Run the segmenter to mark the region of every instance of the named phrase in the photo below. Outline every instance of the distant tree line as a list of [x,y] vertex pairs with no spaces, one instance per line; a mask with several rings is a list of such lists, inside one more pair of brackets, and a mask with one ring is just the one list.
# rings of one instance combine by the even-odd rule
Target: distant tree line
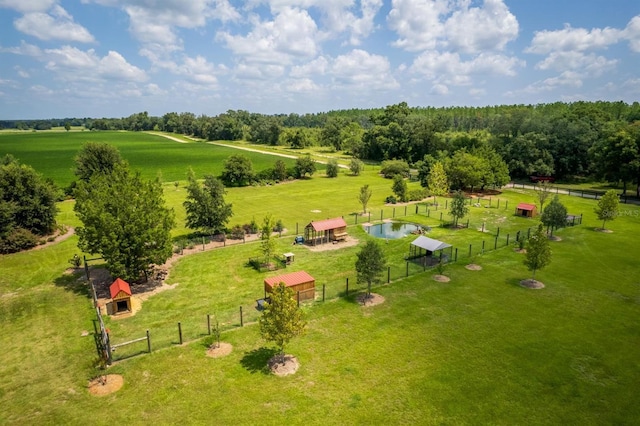
[[[231,110],[213,117],[185,112],[181,113],[171,112],[159,117],[149,116],[147,112],[137,113],[125,118],[75,119],[0,122],[0,127],[24,128],[29,126],[82,125],[92,130],[168,131],[210,140],[247,140],[258,144],[284,145],[296,148],[317,145],[348,153],[361,160],[401,160],[420,170],[425,179],[431,166],[440,160],[446,166],[447,162],[456,159],[476,168],[486,167],[471,157],[480,158],[495,168],[497,155],[505,162],[510,178],[525,178],[532,175],[552,175],[557,179],[565,180],[581,176],[588,176],[613,182],[640,184],[640,103],[608,102],[585,102],[475,107],[410,107],[404,102],[383,108],[344,110],[310,114],[269,115]],[[493,182],[479,182],[479,186]]]

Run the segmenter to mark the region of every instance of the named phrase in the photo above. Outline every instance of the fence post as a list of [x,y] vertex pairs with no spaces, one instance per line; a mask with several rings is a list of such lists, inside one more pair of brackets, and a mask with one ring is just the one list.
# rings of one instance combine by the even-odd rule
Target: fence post
[[300,291],[297,291],[297,305],[299,308],[300,304]]
[[417,203],[415,207],[415,214],[418,214],[419,205]]
[[210,314],[207,314],[207,325],[208,335],[211,335],[211,327],[210,318]]
[[410,276],[409,275],[409,263],[407,260],[406,265],[406,277]]
[[454,261],[456,261],[457,263],[458,257],[458,248],[455,248],[455,256]]
[[349,292],[349,279],[347,276],[346,281],[346,296],[348,296]]
[[506,242],[506,246],[510,245],[509,244],[510,234],[507,234]]
[[498,197],[497,209],[499,209],[500,205],[500,200]]
[[358,222],[358,213],[356,213],[355,216],[355,223],[357,226]]
[[497,229],[496,238],[499,237],[500,233],[500,228],[498,227]]
[[407,207],[405,204],[405,209],[404,216],[407,216]]
[[[444,213],[440,212],[440,219],[441,223],[443,219],[442,218],[443,214]],[[441,226],[443,226],[442,222],[441,224]]]
[[205,251],[205,238],[203,235],[202,240],[202,250]]
[[241,305],[239,309],[240,319],[240,325],[242,328],[244,324],[243,319],[243,309]]
[[325,299],[325,284],[323,284],[322,289],[322,300],[324,303]]
[[395,218],[395,207],[393,207],[392,218]]
[[430,217],[430,211],[427,207],[427,217]]
[[445,200],[445,211],[448,207],[448,200]]
[[531,238],[530,237],[530,232],[531,228],[528,228],[527,233],[527,239]]
[[180,345],[184,344],[183,343],[183,337],[182,333],[181,324],[182,323],[178,322],[179,339]]
[[388,266],[387,277],[387,283],[391,282],[390,281],[390,266]]
[[469,244],[469,257],[473,256],[472,255],[472,244]]
[[151,348],[150,335],[149,330],[146,330],[147,343],[148,349],[148,353],[151,353]]
[[498,236],[496,236],[495,239],[494,246],[494,250],[497,249]]
[[383,209],[381,209],[381,213],[380,218],[381,222],[383,219]]
[[509,209],[508,208],[508,200],[506,200],[505,205],[505,210]]
[[493,207],[492,206],[492,199],[493,198],[489,197],[489,208]]
[[469,218],[467,221],[466,227],[468,230],[469,226]]
[[482,231],[480,231],[484,233],[485,229],[485,222],[483,222],[482,225]]
[[482,243],[482,254],[484,254],[485,248],[485,240],[483,240]]

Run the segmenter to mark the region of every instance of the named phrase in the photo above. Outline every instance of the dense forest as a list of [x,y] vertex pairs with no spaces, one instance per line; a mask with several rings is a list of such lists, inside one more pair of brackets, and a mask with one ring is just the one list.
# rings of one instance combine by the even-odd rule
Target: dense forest
[[179,133],[209,140],[246,140],[261,144],[282,145],[300,148],[311,145],[325,146],[333,150],[346,152],[361,160],[402,160],[416,168],[425,176],[433,164],[440,162],[451,167],[452,161],[465,168],[496,166],[498,156],[506,164],[510,178],[523,178],[534,175],[553,176],[557,179],[568,181],[581,177],[588,177],[618,183],[640,186],[640,103],[627,104],[623,102],[586,102],[480,107],[410,107],[404,102],[377,109],[354,109],[312,114],[269,115],[231,110],[213,117],[185,112],[181,113],[171,112],[159,117],[149,116],[147,112],[137,113],[125,118],[82,118],[42,120],[0,121],[0,128],[9,128],[42,130],[59,126],[83,126],[91,130],[122,130],[139,131],[156,130]]

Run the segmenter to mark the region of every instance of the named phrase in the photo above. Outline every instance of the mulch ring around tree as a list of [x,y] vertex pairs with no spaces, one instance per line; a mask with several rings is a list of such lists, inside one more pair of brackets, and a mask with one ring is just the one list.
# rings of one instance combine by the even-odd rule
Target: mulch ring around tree
[[595,228],[593,229],[597,232],[606,233],[613,233],[613,231],[609,229],[599,228]]
[[224,342],[220,342],[219,346],[216,345],[216,343],[213,344],[207,349],[206,354],[208,357],[217,358],[223,357],[229,355],[232,351],[233,348],[231,344]]
[[284,356],[277,354],[268,361],[268,366],[270,371],[274,374],[278,376],[284,376],[294,374],[296,373],[299,367],[299,363],[296,357],[292,355],[284,355]]
[[562,241],[562,238],[558,236],[551,236],[547,238],[551,241],[555,241],[557,242]]
[[357,302],[361,305],[366,307],[375,306],[381,304],[385,302],[385,298],[377,293],[372,293],[368,295],[365,293],[357,296]]
[[468,270],[475,271],[477,271],[482,270],[482,266],[475,264],[469,264],[464,267]]
[[106,375],[103,375],[93,379],[89,382],[88,389],[91,394],[97,396],[102,396],[110,394],[119,390],[123,386],[124,380],[122,376],[117,374],[110,374]]
[[450,280],[450,278],[444,275],[438,274],[432,276],[432,279],[438,282],[445,283],[449,282]]
[[532,279],[527,279],[519,281],[520,286],[531,289],[541,289],[545,287],[545,286],[542,282]]

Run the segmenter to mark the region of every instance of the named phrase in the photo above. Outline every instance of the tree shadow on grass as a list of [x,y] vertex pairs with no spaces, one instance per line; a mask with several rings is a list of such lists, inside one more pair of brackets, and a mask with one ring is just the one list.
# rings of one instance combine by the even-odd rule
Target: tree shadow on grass
[[65,274],[58,277],[54,279],[54,283],[56,287],[60,287],[79,295],[89,298],[91,297],[90,290],[85,279],[82,271],[69,274]]
[[277,353],[277,349],[261,347],[245,353],[245,354],[240,361],[241,365],[251,373],[260,373],[268,375],[270,371],[268,367],[268,361]]

